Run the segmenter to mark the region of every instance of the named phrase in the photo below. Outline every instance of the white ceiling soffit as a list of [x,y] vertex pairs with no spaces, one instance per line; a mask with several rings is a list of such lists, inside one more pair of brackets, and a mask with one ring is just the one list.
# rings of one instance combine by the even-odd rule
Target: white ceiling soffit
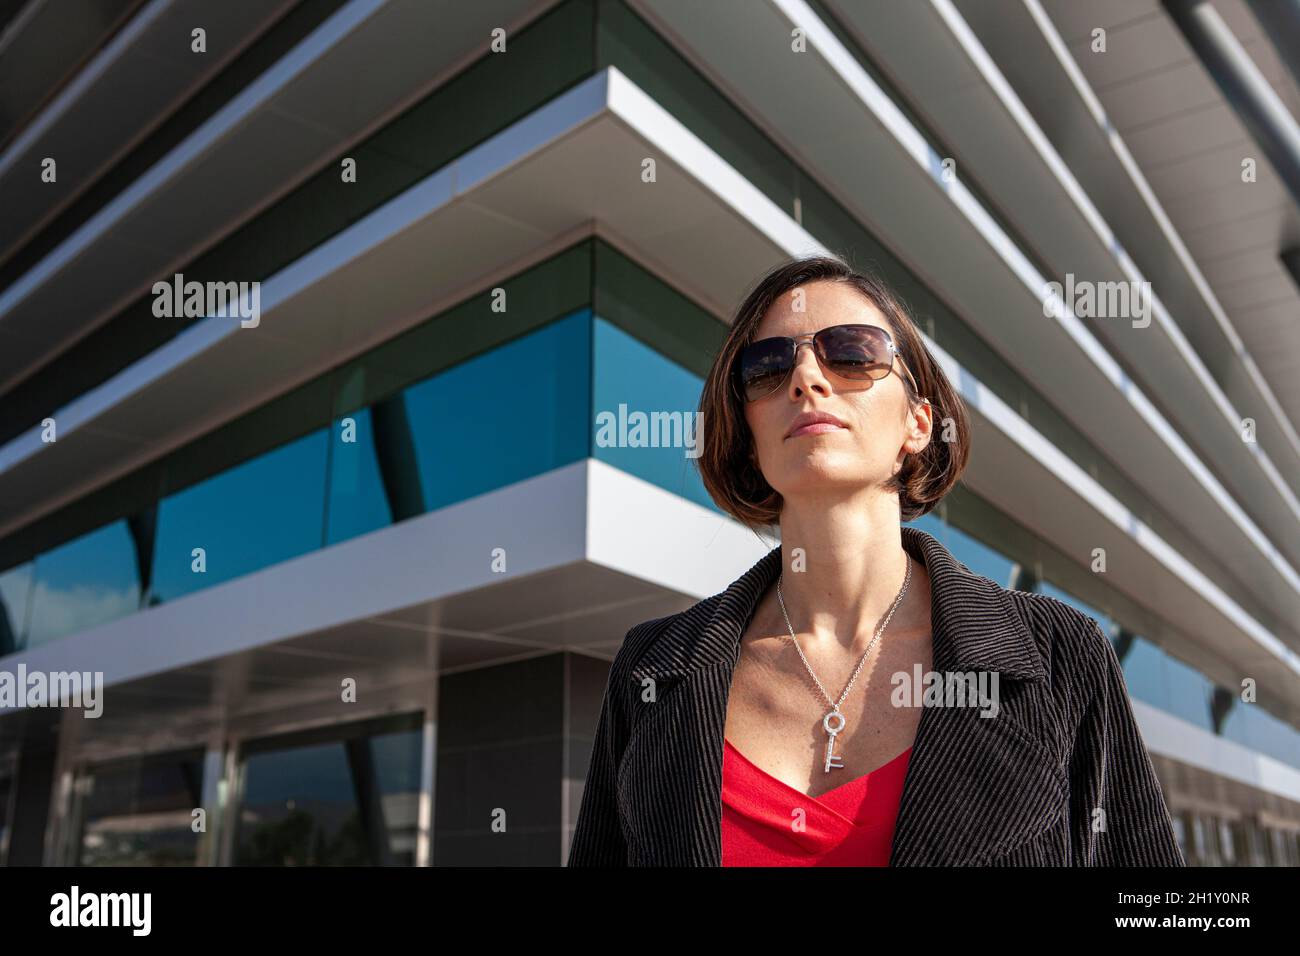
[[[28,433],[22,455],[1,449],[0,494],[26,518],[75,498],[382,340],[595,230],[720,315],[740,297],[756,275],[784,257],[827,252],[810,235],[617,70],[610,67],[565,93],[370,214],[266,282],[258,327],[241,329],[238,319],[209,317],[63,414],[61,438],[47,445]],[[1167,623],[1183,646],[1182,653],[1212,673],[1256,675],[1278,698],[1300,704],[1300,658],[1100,487],[1095,481],[929,341],[972,409],[978,448],[965,477],[969,486],[1087,565],[1095,547],[1105,547],[1114,586]],[[645,509],[610,506],[607,514],[589,520],[588,556],[625,573],[640,573],[626,546]],[[1286,620],[1300,618],[1300,593],[1278,593],[1270,609]],[[626,175],[648,156],[658,158],[656,183]],[[681,589],[686,584],[659,571],[659,583]]]
[[[902,4],[881,0],[830,0],[830,4],[876,61],[927,111],[927,118],[958,157],[957,174],[971,173],[1052,271],[1051,279],[1064,283],[1067,272],[1087,282],[1146,282],[1095,206],[949,0]],[[1300,444],[1275,401],[1235,408],[1183,334],[1160,297],[1164,283],[1155,284],[1150,323],[1136,328],[1127,318],[1099,319],[1094,325],[1115,354],[1122,355],[1207,462],[1261,529],[1275,529],[1275,539],[1300,541],[1300,502],[1264,449],[1300,479]],[[1257,443],[1242,441],[1242,420],[1248,416],[1257,422]],[[1249,355],[1228,353],[1237,364],[1239,381],[1248,381]],[[1178,274],[1191,287],[1191,277],[1182,269]],[[1178,264],[1171,248],[1166,260]],[[1252,379],[1266,390],[1262,377]],[[1290,558],[1300,564],[1300,551]]]
[[[963,16],[1128,248],[1142,251],[1147,275],[1197,353],[1219,369],[1224,391],[1232,405],[1256,421],[1261,441],[1292,491],[1300,494],[1300,472],[1289,449],[1298,443],[1294,425],[1300,417],[1300,354],[1294,317],[1300,313],[1300,295],[1278,258],[1279,248],[1300,242],[1300,215],[1269,165],[1156,0],[1052,5],[1054,21],[1036,0],[990,5],[977,0],[955,0]],[[1093,27],[1109,28],[1106,60],[1090,63],[1091,83],[1069,48],[1090,42]],[[1242,156],[1249,154],[1259,160],[1258,181],[1247,186],[1240,181]],[[1266,53],[1267,41],[1260,37],[1251,50],[1256,57]],[[1265,434],[1265,427],[1283,429],[1284,435]],[[1147,255],[1148,250],[1167,250],[1167,255]]]
[[[945,182],[939,156],[827,28],[800,0],[727,1],[701,7],[681,0],[635,0],[639,9],[673,36],[702,71],[713,76],[759,124],[861,220],[887,239],[892,250],[963,316],[1038,390],[1053,397],[1057,408],[1171,514],[1197,516],[1182,528],[1269,606],[1290,605],[1300,591],[1300,534],[1279,536],[1288,549],[1286,556],[1257,526],[1105,348],[1071,312],[1056,320],[1043,316],[1045,280],[959,180]],[[775,70],[770,57],[754,57],[755,44],[768,37],[774,50],[790,51],[790,35],[796,23],[807,31],[807,52],[791,55]],[[744,22],[749,40],[735,43],[736,24]]]
[[[54,669],[76,659],[78,670],[101,671],[110,686],[303,637],[298,665],[258,672],[258,678],[301,677],[310,657],[328,658],[332,649],[364,662],[390,645],[412,668],[424,665],[425,635],[467,638],[462,661],[441,660],[442,667],[475,663],[474,643],[480,644],[483,658],[545,650],[607,648],[638,622],[673,613],[723,589],[769,550],[754,535],[731,520],[600,462],[587,459],[310,553],[3,658],[5,668]],[[595,529],[617,523],[630,534],[653,534],[651,545],[616,568],[600,559],[610,548],[588,539]],[[406,641],[366,640],[366,649],[335,647],[329,635],[367,622]],[[465,561],[464,545],[502,548],[508,560],[504,572],[493,570],[490,561]]]
[[[297,0],[241,0],[215,5],[205,0],[154,0],[139,11],[0,155],[0,195],[4,196],[5,215],[0,218],[0,263],[10,256],[168,118],[180,106],[265,32]],[[210,54],[198,55],[190,51],[190,30],[201,25],[211,38]],[[58,176],[54,183],[41,182],[42,160],[47,157],[56,159]]]
[[512,26],[545,8],[534,0],[493,0],[467,5],[451,0],[351,0],[0,295],[0,393],[147,292],[154,281],[176,270],[315,172],[321,164],[389,119],[481,53],[492,28]]

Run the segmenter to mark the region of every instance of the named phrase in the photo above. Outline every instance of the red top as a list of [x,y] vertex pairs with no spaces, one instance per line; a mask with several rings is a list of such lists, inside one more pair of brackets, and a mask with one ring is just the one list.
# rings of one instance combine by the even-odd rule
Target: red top
[[813,798],[761,770],[724,738],[722,797],[722,866],[887,866],[911,747],[877,769]]

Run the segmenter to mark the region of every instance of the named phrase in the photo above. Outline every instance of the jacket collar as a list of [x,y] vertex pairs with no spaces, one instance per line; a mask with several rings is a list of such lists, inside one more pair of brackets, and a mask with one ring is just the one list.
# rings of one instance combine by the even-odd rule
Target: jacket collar
[[[722,865],[722,768],[727,701],[743,634],[764,591],[774,583],[782,565],[781,547],[776,547],[725,590],[672,619],[632,667],[633,679],[654,678],[661,692],[652,715],[635,724],[625,748],[620,780],[638,799],[629,802],[631,832],[654,828],[641,820],[641,806],[694,824],[660,832],[642,842],[643,861],[653,863]],[[910,758],[891,849],[890,865],[982,865],[1005,858],[1057,825],[1068,797],[1067,783],[1052,753],[1004,709],[996,719],[986,719],[973,707],[924,706]],[[930,534],[905,526],[901,530],[904,549],[925,564],[931,580],[932,669],[937,672],[994,671],[1026,681],[1045,683],[1047,676],[1032,635],[1008,591],[963,566]],[[1038,694],[1015,694],[1020,712],[1033,707]]]
[[[931,617],[934,671],[996,671],[1007,677],[1036,681],[1047,676],[1030,630],[1002,587],[962,565],[932,534],[905,525],[901,529],[904,550],[925,565],[931,582]],[[778,545],[711,601],[714,605],[702,627],[697,615],[683,614],[644,654],[634,669],[639,676],[657,678],[682,678],[695,671],[719,664],[737,665],[742,636],[763,594],[774,584],[783,566],[782,546]]]

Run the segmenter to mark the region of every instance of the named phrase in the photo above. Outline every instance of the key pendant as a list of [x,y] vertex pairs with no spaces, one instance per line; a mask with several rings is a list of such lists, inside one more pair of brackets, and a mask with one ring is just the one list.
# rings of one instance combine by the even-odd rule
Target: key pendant
[[834,751],[836,737],[844,728],[847,719],[836,709],[828,713],[823,720],[823,726],[829,736],[826,752],[824,772],[828,772],[833,768],[842,768],[843,765],[839,757],[835,756]]

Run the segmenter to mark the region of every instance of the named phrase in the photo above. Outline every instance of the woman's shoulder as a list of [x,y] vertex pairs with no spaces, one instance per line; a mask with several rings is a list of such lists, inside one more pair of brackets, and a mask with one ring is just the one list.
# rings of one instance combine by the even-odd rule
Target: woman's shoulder
[[1049,673],[1065,673],[1073,677],[1096,676],[1098,669],[1116,659],[1112,643],[1097,619],[1065,601],[1044,593],[1022,591],[995,585],[1005,594],[1035,640],[1042,654]]
[[696,602],[683,610],[637,623],[629,629],[615,658],[615,664],[629,671],[634,668],[651,648],[670,642],[678,635],[685,635],[688,639],[692,629],[697,630],[711,618],[724,592],[719,592]]

